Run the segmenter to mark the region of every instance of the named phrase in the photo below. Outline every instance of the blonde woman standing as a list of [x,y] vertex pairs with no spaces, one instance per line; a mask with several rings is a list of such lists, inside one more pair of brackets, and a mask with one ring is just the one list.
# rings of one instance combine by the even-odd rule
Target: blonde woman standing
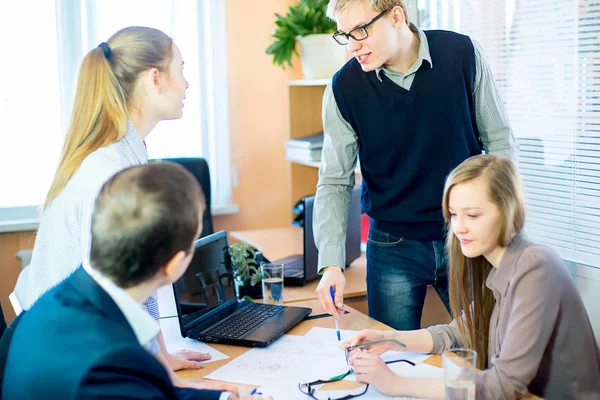
[[[144,140],[160,120],[180,119],[188,83],[183,74],[184,63],[180,51],[169,36],[159,30],[143,27],[130,27],[118,31],[105,43],[90,51],[83,60],[80,70],[72,118],[64,144],[58,168],[45,201],[43,214],[34,246],[31,264],[21,273],[15,291],[22,308],[29,309],[40,296],[64,280],[89,258],[91,218],[95,200],[102,185],[116,173],[128,167],[147,163],[147,152]],[[185,352],[171,355],[166,351],[161,333],[148,350],[173,369],[201,368],[199,361],[211,357],[205,353]],[[155,293],[144,304],[153,317],[158,318],[157,298]]]
[[[476,379],[476,399],[510,399],[519,397],[529,392],[547,399],[600,399],[600,351],[578,291],[561,258],[551,247],[529,242],[522,232],[525,216],[522,185],[515,167],[509,159],[490,155],[480,155],[467,159],[452,171],[446,181],[442,206],[448,228],[447,247],[450,269],[450,304],[456,319],[449,324],[411,331],[363,331],[346,342],[345,346],[386,338],[394,338],[405,343],[408,347],[392,349],[428,353],[440,353],[451,348],[466,347],[476,349],[479,372]],[[370,383],[385,394],[444,399],[444,385],[442,380],[407,378],[395,375],[378,355],[392,348],[380,346],[354,355],[352,362],[358,381]]]

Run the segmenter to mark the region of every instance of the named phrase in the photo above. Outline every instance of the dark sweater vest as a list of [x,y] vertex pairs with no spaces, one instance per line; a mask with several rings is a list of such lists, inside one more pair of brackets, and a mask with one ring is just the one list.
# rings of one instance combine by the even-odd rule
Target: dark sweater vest
[[409,91],[397,85],[381,72],[382,83],[376,76],[375,71],[365,73],[355,58],[340,69],[333,78],[332,87],[336,102],[343,117],[352,127],[358,136],[359,158],[363,178],[362,191],[362,208],[371,218],[371,224],[379,230],[411,240],[443,240],[444,232],[441,204],[445,179],[451,170],[472,155],[481,154],[475,118],[473,87],[475,76],[475,58],[473,44],[469,37],[448,31],[426,31],[433,67],[426,60],[419,68]]

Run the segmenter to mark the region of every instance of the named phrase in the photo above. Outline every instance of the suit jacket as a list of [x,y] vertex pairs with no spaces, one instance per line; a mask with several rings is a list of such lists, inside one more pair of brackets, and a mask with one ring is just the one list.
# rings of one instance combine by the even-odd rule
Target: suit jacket
[[14,333],[7,360],[2,395],[3,400],[24,399],[187,399],[218,400],[221,392],[174,388],[167,372],[160,363],[140,345],[131,327],[114,301],[83,269],[79,268],[67,279],[42,297],[22,318]]

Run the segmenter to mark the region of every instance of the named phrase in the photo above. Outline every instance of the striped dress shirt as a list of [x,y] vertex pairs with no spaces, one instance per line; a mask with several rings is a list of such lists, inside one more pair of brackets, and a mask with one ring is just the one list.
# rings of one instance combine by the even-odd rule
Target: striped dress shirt
[[[34,246],[31,262],[20,275],[15,289],[15,294],[22,308],[26,311],[46,292],[60,283],[70,275],[85,261],[89,260],[91,239],[91,223],[95,200],[103,184],[115,174],[126,168],[147,163],[147,152],[145,144],[133,125],[128,121],[126,132],[122,139],[112,144],[99,149],[88,155],[63,189],[47,206],[43,213]],[[157,298],[154,293],[144,304],[149,313],[157,320],[159,316]],[[156,354],[160,348],[155,338],[147,347],[151,353]]]
[[[325,90],[323,100],[323,115],[324,139],[313,221],[315,240],[319,252],[318,271],[329,266],[345,266],[345,243],[347,219],[347,211],[350,204],[352,188],[355,182],[355,168],[357,164],[358,138],[352,127],[341,115],[330,82]],[[473,89],[477,127],[486,153],[505,156],[517,163],[519,147],[513,135],[507,114],[497,88],[489,65],[484,58],[482,48],[477,42],[473,41],[475,57],[475,78]],[[420,41],[417,60],[405,73],[394,72],[383,68],[376,69],[377,78],[382,81],[381,74],[385,74],[392,82],[409,91],[416,73],[425,61],[431,68],[435,68],[435,62],[431,57],[427,37],[423,31],[410,23],[411,32],[417,33]]]

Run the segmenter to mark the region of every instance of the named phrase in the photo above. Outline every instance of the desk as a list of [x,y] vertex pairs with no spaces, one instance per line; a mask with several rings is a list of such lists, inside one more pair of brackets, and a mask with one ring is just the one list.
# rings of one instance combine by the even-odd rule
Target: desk
[[[182,380],[198,382],[203,380],[202,378],[249,350],[249,348],[229,345],[210,344],[210,346],[227,355],[232,358],[213,362],[206,363],[205,368],[198,370],[177,371],[177,374]],[[391,329],[387,326],[350,307],[345,306],[349,313],[339,321],[340,329],[345,330],[380,329]],[[286,333],[296,335],[304,335],[314,327],[334,328],[333,318],[322,318],[302,322]],[[318,300],[296,302],[293,306],[306,307],[313,309],[313,314],[321,314],[321,309]],[[441,356],[435,354],[424,362],[434,366],[441,367]],[[336,383],[336,388],[352,388],[358,386],[357,382],[347,381]]]
[[[210,344],[210,346],[222,352],[230,357],[229,359],[206,363],[205,368],[198,370],[192,370],[180,371],[176,373],[180,378],[186,381],[200,382],[204,381],[203,377],[209,374],[250,349],[245,347],[228,345]],[[371,318],[364,314],[350,307],[345,306],[349,313],[339,321],[340,329],[345,330],[380,329],[379,330],[391,329],[388,326]],[[287,334],[298,335],[304,335],[314,327],[333,328],[333,322],[331,318],[322,318],[302,322],[287,332]],[[292,305],[296,306],[313,308],[313,314],[320,314],[320,306],[317,299],[309,301],[301,301]],[[330,389],[350,389],[361,385],[356,382],[350,381],[343,381],[332,384],[328,384]],[[440,355],[433,355],[423,362],[423,363],[442,368],[442,361]],[[538,397],[530,395],[524,398],[531,399],[540,400]]]
[[[268,259],[273,260],[283,258],[290,255],[303,253],[303,233],[301,228],[291,226],[289,227],[254,230],[235,231],[229,232],[230,237],[237,241],[244,241],[261,250]],[[346,282],[344,293],[345,304],[352,306],[365,313],[367,312],[366,299],[366,258],[363,252],[360,258],[356,259],[345,272]],[[319,282],[318,280],[301,287],[286,286],[284,292],[284,302],[289,303],[317,299],[315,291]]]

